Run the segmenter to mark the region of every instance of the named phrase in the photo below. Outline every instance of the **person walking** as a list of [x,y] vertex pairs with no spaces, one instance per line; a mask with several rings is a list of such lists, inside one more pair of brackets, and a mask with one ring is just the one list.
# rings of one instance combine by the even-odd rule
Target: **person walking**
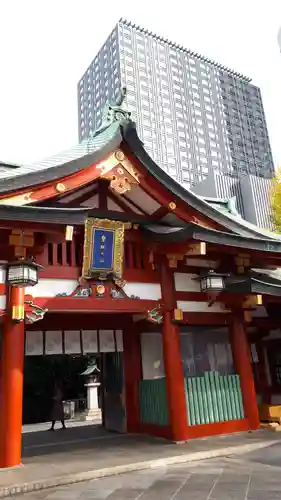
[[57,421],[60,421],[62,425],[62,429],[66,429],[64,416],[63,397],[63,391],[61,382],[56,382],[54,390],[53,403],[53,405],[51,415],[51,420],[52,424],[50,429],[48,430],[53,431],[55,431],[55,425]]

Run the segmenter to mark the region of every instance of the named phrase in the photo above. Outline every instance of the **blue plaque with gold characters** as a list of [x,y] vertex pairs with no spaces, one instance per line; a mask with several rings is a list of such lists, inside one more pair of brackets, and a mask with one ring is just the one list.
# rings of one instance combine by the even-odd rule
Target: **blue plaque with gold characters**
[[104,219],[88,218],[85,223],[84,249],[83,264],[83,270],[82,274],[83,278],[93,278],[106,279],[111,276],[114,279],[121,279],[123,270],[124,246],[124,230],[131,227],[131,223],[126,223]]

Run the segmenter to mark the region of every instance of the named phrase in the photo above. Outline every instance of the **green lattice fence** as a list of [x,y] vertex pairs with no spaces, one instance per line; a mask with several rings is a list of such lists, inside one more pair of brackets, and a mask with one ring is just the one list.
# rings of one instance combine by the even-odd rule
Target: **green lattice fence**
[[244,413],[239,375],[220,375],[216,372],[206,372],[202,377],[188,377],[185,381],[185,386],[188,420],[189,425],[196,425],[235,420],[239,420],[244,418]]
[[164,426],[168,425],[168,408],[167,404],[166,381],[164,377],[160,379],[146,380],[141,380],[139,383],[140,414],[140,419],[142,423],[152,424]]

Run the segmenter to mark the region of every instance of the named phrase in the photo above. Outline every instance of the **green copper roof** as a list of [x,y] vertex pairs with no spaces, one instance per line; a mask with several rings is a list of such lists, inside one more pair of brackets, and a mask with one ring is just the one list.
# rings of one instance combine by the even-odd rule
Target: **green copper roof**
[[7,180],[16,177],[25,176],[37,172],[41,172],[51,168],[58,167],[64,165],[92,154],[100,150],[106,145],[111,143],[112,139],[118,134],[121,123],[130,121],[131,113],[124,107],[124,101],[126,94],[126,89],[122,88],[114,104],[107,104],[104,109],[103,113],[102,124],[95,132],[92,137],[88,138],[71,148],[41,161],[27,165],[23,165],[13,170],[0,172],[0,186],[1,184],[1,178]]
[[202,197],[202,199],[218,211],[224,215],[228,218],[239,223],[243,227],[250,230],[255,233],[259,237],[264,237],[274,239],[281,242],[281,236],[278,234],[266,229],[260,228],[242,218],[240,214],[237,211],[235,205],[234,200],[230,199],[218,199],[214,198]]
[[104,145],[108,144],[118,131],[120,124],[119,122],[114,122],[98,134],[91,138],[86,139],[73,147],[41,161],[27,165],[23,165],[18,168],[0,173],[0,183],[14,177],[24,176],[55,167],[57,167],[81,158],[84,156],[91,154],[101,149]]

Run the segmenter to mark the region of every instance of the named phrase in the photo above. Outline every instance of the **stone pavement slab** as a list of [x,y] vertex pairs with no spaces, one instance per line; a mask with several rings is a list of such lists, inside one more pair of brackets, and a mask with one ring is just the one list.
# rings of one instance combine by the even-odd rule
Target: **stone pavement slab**
[[[22,428],[22,433],[25,434],[37,433],[41,431],[45,431],[49,429],[51,425],[51,422],[42,422],[44,423],[31,424],[23,425]],[[101,425],[101,418],[98,418],[93,421],[84,421],[79,419],[67,420],[66,419],[66,424],[67,428],[76,428],[87,427],[95,425]],[[59,427],[59,424],[56,425]]]
[[[128,472],[147,469],[215,457],[230,455],[234,453],[244,453],[269,446],[273,443],[281,443],[280,437],[267,430],[263,430],[254,432],[192,440],[184,444],[179,445],[160,439],[151,438],[144,436],[123,435],[106,433],[102,428],[89,427],[80,431],[79,438],[75,441],[74,430],[60,431],[36,436],[33,432],[33,437],[24,437],[25,446],[23,463],[22,467],[6,470],[0,470],[0,497],[36,490],[65,485]],[[213,482],[210,476],[208,482]]]
[[198,463],[174,465],[130,473],[86,482],[27,494],[16,498],[19,500],[272,500],[281,499],[281,483],[280,476],[281,468],[265,467],[259,464],[235,457],[236,459],[229,458],[211,459]]

